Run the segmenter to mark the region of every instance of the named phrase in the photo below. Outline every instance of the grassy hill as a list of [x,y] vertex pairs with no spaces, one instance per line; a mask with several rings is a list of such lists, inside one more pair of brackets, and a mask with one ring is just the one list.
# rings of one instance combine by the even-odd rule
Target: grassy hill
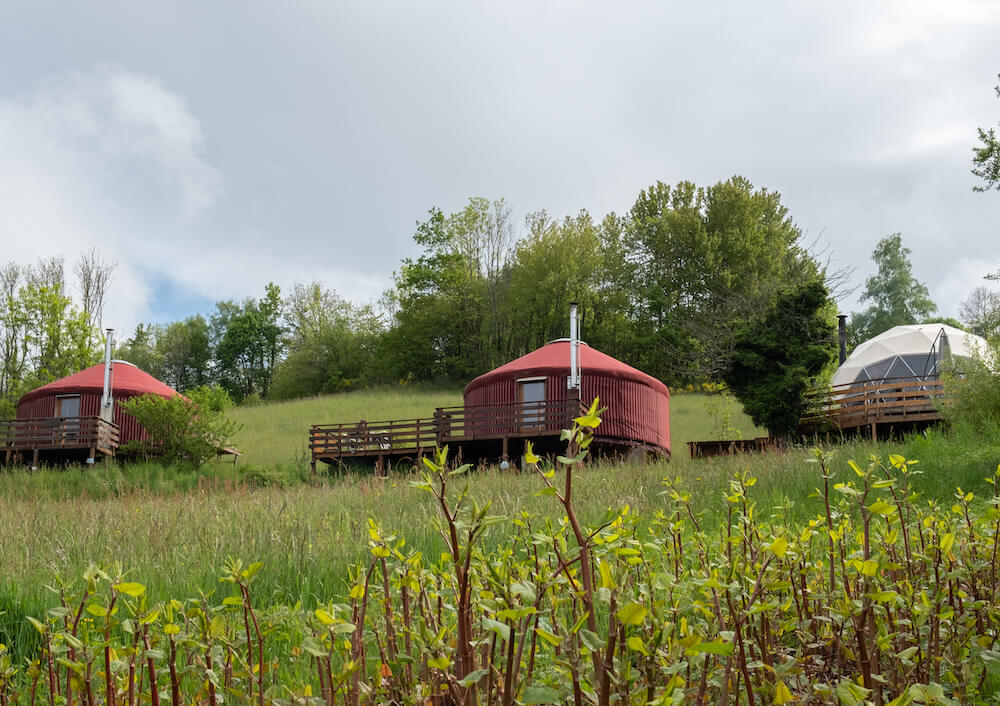
[[[229,415],[242,426],[234,438],[234,444],[244,455],[240,463],[269,466],[280,464],[309,465],[308,430],[311,424],[349,422],[365,419],[369,421],[430,417],[436,407],[461,405],[462,401],[461,388],[433,388],[417,386],[379,388],[249,407],[234,408]],[[671,431],[674,462],[679,462],[687,458],[687,441],[726,438],[748,438],[766,435],[766,431],[755,427],[733,398],[723,395],[679,394],[671,398]]]

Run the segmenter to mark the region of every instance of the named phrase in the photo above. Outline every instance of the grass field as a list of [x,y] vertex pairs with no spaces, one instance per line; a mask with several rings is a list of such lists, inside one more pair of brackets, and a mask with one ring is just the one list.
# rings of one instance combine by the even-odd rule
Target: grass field
[[[0,598],[0,643],[32,639],[23,616],[39,614],[54,599],[46,588],[56,577],[75,578],[91,563],[105,566],[118,561],[149,588],[150,598],[188,597],[217,588],[219,569],[229,556],[265,563],[255,585],[262,603],[314,604],[344,594],[347,566],[367,553],[366,520],[370,517],[433,557],[444,548],[431,525],[435,510],[427,494],[410,486],[405,473],[378,480],[368,473],[309,479],[305,442],[308,423],[421,416],[460,400],[459,390],[402,389],[363,392],[234,410],[232,416],[244,425],[235,443],[246,454],[237,467],[225,461],[198,470],[164,469],[152,464],[0,475],[0,556],[3,562]],[[692,493],[692,505],[710,526],[721,515],[722,497],[734,472],[748,472],[758,479],[753,494],[759,512],[791,519],[813,518],[820,510],[819,501],[808,497],[821,481],[808,448],[777,455],[697,460],[687,459],[686,440],[718,437],[722,431],[737,429],[744,438],[760,434],[730,399],[678,394],[672,401],[674,462],[636,465],[594,464],[579,476],[574,493],[583,518],[598,518],[608,507],[628,505],[649,519],[668,506],[662,479],[670,478]],[[981,495],[988,490],[984,480],[1000,463],[1000,446],[977,436],[936,432],[893,444],[849,443],[837,449],[832,467],[839,481],[851,476],[846,461],[897,452],[922,461],[916,487],[929,498],[948,503],[956,485]],[[562,515],[552,498],[535,496],[542,484],[536,476],[491,470],[468,477],[471,494],[481,502],[491,501],[494,513],[510,517],[522,512],[556,520]],[[497,530],[486,539],[487,544],[502,545],[505,537]]]
[[[436,407],[462,405],[461,388],[440,389],[419,387],[391,387],[258,406],[237,408],[231,411],[231,417],[241,425],[234,439],[235,446],[245,454],[241,461],[254,465],[270,466],[290,463],[308,466],[308,429],[311,424],[347,422],[363,419],[370,421],[430,417]],[[733,398],[721,395],[681,394],[671,398],[671,428],[674,459],[679,462],[687,453],[686,442],[693,440],[728,438],[747,438],[766,435],[766,431],[755,427]]]

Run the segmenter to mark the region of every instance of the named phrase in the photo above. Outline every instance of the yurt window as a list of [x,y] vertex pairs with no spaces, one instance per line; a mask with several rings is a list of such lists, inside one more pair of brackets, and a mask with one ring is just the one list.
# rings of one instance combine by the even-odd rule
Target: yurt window
[[529,427],[540,425],[542,421],[542,404],[545,400],[545,387],[546,379],[542,377],[518,380],[518,402],[523,404],[521,419],[522,426]]
[[80,417],[80,395],[65,395],[56,397],[56,407],[55,416],[63,418],[70,417]]

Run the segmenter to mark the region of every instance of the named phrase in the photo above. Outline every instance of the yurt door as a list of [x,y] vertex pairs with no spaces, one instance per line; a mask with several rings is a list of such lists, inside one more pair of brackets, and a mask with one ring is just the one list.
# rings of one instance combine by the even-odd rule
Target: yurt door
[[69,395],[65,396],[56,396],[56,411],[55,416],[60,418],[75,417],[80,417],[80,395]]
[[80,415],[80,395],[68,395],[66,396],[57,396],[56,401],[55,416],[64,420],[69,420],[59,422],[59,432],[63,438],[76,438],[80,430],[80,421],[77,419]]
[[518,401],[521,406],[521,429],[538,429],[544,422],[545,378],[531,378],[517,381],[518,385]]

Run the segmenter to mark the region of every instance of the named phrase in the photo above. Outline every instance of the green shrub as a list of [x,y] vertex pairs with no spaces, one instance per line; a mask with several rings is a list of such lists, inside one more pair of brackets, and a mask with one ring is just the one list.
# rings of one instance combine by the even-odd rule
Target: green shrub
[[148,394],[121,402],[122,409],[136,419],[148,433],[149,439],[131,442],[122,446],[122,452],[161,456],[165,463],[187,463],[197,466],[212,457],[229,444],[230,437],[236,430],[236,423],[226,418],[221,410],[215,409],[210,405],[200,406],[195,402],[179,396],[169,399],[152,394]]
[[188,398],[197,405],[200,410],[208,410],[221,413],[233,407],[234,403],[226,389],[218,385],[202,385],[189,390],[185,393]]
[[1000,337],[993,337],[988,342],[986,350],[976,351],[973,358],[954,365],[942,375],[946,393],[941,408],[942,415],[953,426],[967,425],[980,431],[985,431],[1000,425],[1000,357]]

